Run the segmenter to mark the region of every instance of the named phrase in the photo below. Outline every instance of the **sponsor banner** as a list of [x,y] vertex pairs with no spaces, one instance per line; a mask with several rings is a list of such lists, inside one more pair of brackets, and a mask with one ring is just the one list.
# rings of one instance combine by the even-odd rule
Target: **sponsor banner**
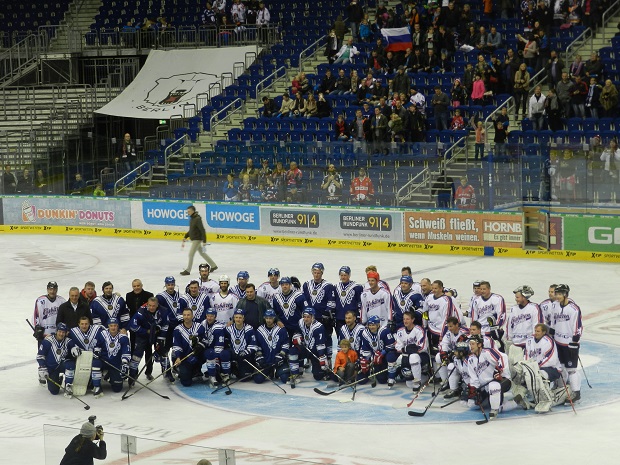
[[[187,208],[190,204],[186,202],[164,201],[153,202],[147,201],[131,201],[131,226],[135,229],[165,229],[179,231],[187,231],[189,227],[189,216],[187,213]],[[200,205],[196,205],[197,210],[204,220],[204,208],[202,208],[203,212],[200,212]]]
[[66,196],[68,197],[33,197],[7,198],[3,199],[4,207],[3,212],[4,224],[17,225],[56,225],[69,226],[112,227],[127,228],[131,227],[130,212],[125,202],[109,199],[79,198]]
[[458,246],[492,246],[514,248],[520,248],[523,242],[522,219],[522,214],[501,213],[497,214],[491,213],[425,212],[406,212],[404,216],[405,227],[404,225],[405,242],[433,244],[458,244]]
[[616,216],[574,215],[560,215],[563,220],[563,244],[565,249],[574,250],[618,253],[620,250],[620,217]]
[[2,225],[4,224],[3,211],[3,207],[4,203],[2,198],[0,198],[0,225]]
[[207,229],[208,230],[223,232],[219,230],[253,230],[258,231],[261,229],[260,210],[258,206],[230,204],[209,204],[207,208],[205,216],[203,216]]
[[331,238],[335,240],[350,241],[362,241],[366,239],[389,241],[402,241],[402,213],[382,210],[361,210],[353,209],[310,207],[261,207],[261,233],[276,236],[287,236],[291,235],[318,238]]

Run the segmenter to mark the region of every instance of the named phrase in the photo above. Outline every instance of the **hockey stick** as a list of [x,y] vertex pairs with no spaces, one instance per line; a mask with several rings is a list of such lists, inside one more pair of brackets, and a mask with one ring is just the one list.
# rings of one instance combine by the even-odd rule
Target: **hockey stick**
[[243,377],[235,380],[231,382],[224,383],[219,386],[214,390],[210,394],[215,394],[223,389],[227,389],[226,394],[227,395],[233,394],[232,393],[231,389],[230,391],[230,386],[233,385],[238,382],[243,381],[259,373],[256,371]]
[[560,379],[561,377],[567,395],[567,399],[568,399],[571,406],[575,414],[577,414],[573,401],[568,390],[568,387],[564,379],[560,373]]
[[[434,380],[435,376],[437,375],[439,370],[436,370],[428,380],[418,391],[410,402],[405,405],[401,404],[400,402],[392,404],[392,408],[398,409],[401,408],[410,408],[413,403],[426,388],[430,383],[435,381]],[[442,363],[442,366],[446,364]]]
[[[333,391],[324,391],[317,388],[313,388],[314,392],[323,396],[328,396],[335,393],[364,382],[368,381],[367,376],[361,379],[354,382],[351,382],[341,386],[337,389]],[[376,375],[381,374],[388,371],[387,367],[386,369],[380,371],[374,374]]]
[[110,363],[103,358],[95,355],[95,358],[97,358],[110,367],[114,369],[122,375],[127,377],[130,380],[134,381],[134,383],[140,384],[142,387],[147,389],[160,397],[164,398],[165,399],[170,400],[169,396],[162,395],[157,392],[151,388],[136,379],[133,378],[127,375],[123,375],[122,371],[115,366]]
[[[173,368],[173,367],[172,363],[170,366],[146,385],[142,386],[132,393],[122,398],[121,400],[124,400],[136,394],[149,385],[164,375]],[[193,355],[194,355],[193,351],[181,359],[180,363],[181,363],[188,358]]]
[[440,408],[444,408],[457,402],[460,400],[460,396],[457,397],[457,398],[447,403],[440,406]]
[[581,360],[580,356],[578,356],[579,362],[581,366],[584,377],[588,386],[592,389],[591,383],[590,385],[586,372],[584,366]]
[[481,403],[477,405],[479,406],[484,417],[484,420],[482,420],[476,421],[476,425],[481,425],[487,423],[488,423],[489,419],[486,414],[486,413],[483,408]]
[[[153,358],[152,354],[151,357],[147,363],[145,360],[145,363],[138,373],[134,379],[137,379],[141,375]],[[132,388],[133,388],[133,384],[128,383],[128,387],[125,391],[122,396],[122,400],[123,400],[128,397],[127,395]]]
[[284,389],[280,386],[272,379],[268,376],[258,367],[257,367],[248,360],[244,359],[245,362],[257,372],[261,374],[267,379],[268,379],[285,394],[287,393],[285,389]]
[[[46,380],[50,382],[60,388],[63,392],[67,393],[67,390],[48,376],[45,376]],[[90,407],[91,406],[77,397],[72,395],[71,394],[71,398],[74,398],[83,404],[84,404],[84,409],[89,411]]]
[[[431,400],[424,410],[423,412],[411,411],[407,413],[411,416],[417,417],[421,417],[424,416],[433,403],[439,396],[434,394]],[[446,379],[440,386],[439,392],[441,392],[442,387],[448,382],[449,375],[450,377],[456,368],[456,365],[449,373],[447,378]]]

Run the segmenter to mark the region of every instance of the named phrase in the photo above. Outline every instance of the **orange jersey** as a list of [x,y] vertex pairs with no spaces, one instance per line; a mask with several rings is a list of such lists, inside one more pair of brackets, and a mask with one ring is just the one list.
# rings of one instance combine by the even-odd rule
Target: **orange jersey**
[[357,352],[351,348],[346,354],[344,352],[340,351],[337,353],[333,369],[335,374],[339,368],[344,368],[348,362],[355,363],[358,358]]

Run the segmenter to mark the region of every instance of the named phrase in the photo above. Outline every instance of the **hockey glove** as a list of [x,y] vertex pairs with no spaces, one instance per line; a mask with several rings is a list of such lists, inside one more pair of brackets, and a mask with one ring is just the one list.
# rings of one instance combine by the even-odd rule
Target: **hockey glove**
[[441,361],[447,364],[451,358],[452,354],[451,352],[440,351],[440,357]]
[[155,350],[160,357],[165,357],[167,353],[166,345],[165,342],[165,338],[158,338],[156,343]]
[[198,342],[194,345],[193,346],[193,353],[197,355],[199,355],[203,353],[206,349],[206,347],[204,343],[202,342]]
[[123,379],[125,379],[128,377],[129,373],[129,363],[123,363],[121,367],[121,374]]
[[476,387],[471,385],[468,385],[468,387],[467,398],[470,399],[476,400],[478,396],[477,397],[477,393],[478,391]]
[[382,365],[383,362],[385,357],[385,352],[383,352],[378,350],[374,353],[373,364],[377,366]]
[[292,342],[295,347],[303,347],[304,343],[301,334],[296,333],[296,334],[293,335]]
[[369,359],[363,358],[361,358],[360,363],[360,367],[361,371],[363,374],[367,374],[369,371],[370,367],[370,363]]
[[504,330],[501,329],[497,326],[493,326],[495,327],[491,327],[491,331],[490,334],[492,338],[496,341],[501,341],[502,338],[504,334]]
[[418,352],[420,348],[418,345],[414,344],[409,344],[405,346],[404,354],[405,353],[408,355],[414,354],[418,353]]
[[549,336],[553,337],[555,333],[555,329],[551,327],[550,328],[549,326],[548,331]]
[[330,369],[328,363],[327,365],[327,360],[325,356],[323,356],[319,358],[320,366],[323,371],[329,371]]
[[[572,342],[568,344],[568,349],[570,353],[574,353],[578,352],[580,346],[579,343],[575,342]],[[574,358],[574,355],[573,356]]]
[[101,347],[95,347],[93,350],[93,355],[97,358],[99,358],[101,353],[102,349]]
[[191,365],[196,365],[198,362],[198,360],[196,356],[194,355],[190,355],[187,360],[188,364]]
[[577,343],[580,341],[580,335],[577,334],[572,337],[572,342]]
[[502,372],[503,372],[502,368],[498,367],[497,367],[494,372],[493,377],[496,381],[501,382],[503,378]]
[[246,357],[248,355],[248,351],[244,350],[240,350],[238,353],[238,356],[241,357]]
[[261,368],[263,367],[265,363],[265,359],[261,351],[256,353],[255,361],[258,367]]
[[292,276],[290,277],[292,285],[295,286],[296,289],[302,289],[302,286],[298,278],[294,276]]
[[36,325],[33,333],[33,337],[39,341],[41,341],[44,339],[45,329],[45,328],[39,325]]
[[71,355],[73,358],[77,358],[81,355],[82,351],[79,347],[75,346],[71,348]]
[[41,384],[45,384],[46,383],[46,379],[49,375],[48,371],[46,367],[40,367],[39,366],[38,371],[39,380]]
[[425,311],[422,313],[422,317],[423,319],[428,321],[429,319],[429,312],[427,311]]
[[274,361],[276,366],[278,367],[282,365],[285,362],[286,358],[286,354],[283,352],[279,352],[275,357]]

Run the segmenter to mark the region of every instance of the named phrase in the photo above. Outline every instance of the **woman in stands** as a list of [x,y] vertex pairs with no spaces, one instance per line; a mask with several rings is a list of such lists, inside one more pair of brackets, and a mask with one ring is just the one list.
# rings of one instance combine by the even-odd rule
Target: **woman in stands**
[[528,100],[528,95],[530,84],[530,76],[527,70],[527,67],[525,63],[521,63],[519,70],[515,74],[513,92],[515,99],[515,115],[519,116],[519,108],[520,106],[525,117]]
[[318,109],[317,104],[317,102],[312,92],[308,95],[308,99],[306,103],[306,111],[305,113],[306,117],[310,117],[317,116]]

